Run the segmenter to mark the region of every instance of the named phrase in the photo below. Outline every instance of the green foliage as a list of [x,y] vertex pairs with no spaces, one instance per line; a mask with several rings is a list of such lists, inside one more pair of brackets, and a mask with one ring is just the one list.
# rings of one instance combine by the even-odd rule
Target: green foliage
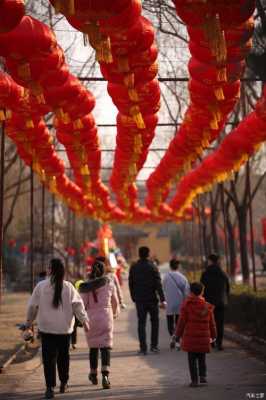
[[226,314],[226,322],[234,325],[241,333],[266,339],[266,290],[261,290],[256,293],[249,287],[242,285],[236,285],[232,287],[232,292],[230,296],[230,299]]

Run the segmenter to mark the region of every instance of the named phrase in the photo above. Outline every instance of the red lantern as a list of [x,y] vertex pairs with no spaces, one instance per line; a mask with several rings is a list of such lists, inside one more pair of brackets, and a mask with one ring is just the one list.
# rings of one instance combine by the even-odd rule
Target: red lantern
[[24,0],[1,0],[0,3],[0,33],[4,33],[13,30],[20,22],[25,12],[25,7]]

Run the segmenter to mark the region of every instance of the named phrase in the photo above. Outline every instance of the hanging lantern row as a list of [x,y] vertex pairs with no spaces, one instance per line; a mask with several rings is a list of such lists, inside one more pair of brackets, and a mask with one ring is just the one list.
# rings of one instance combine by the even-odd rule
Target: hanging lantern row
[[53,139],[48,130],[43,119],[39,115],[42,107],[36,100],[35,96],[31,95],[29,90],[17,85],[10,76],[5,73],[0,72],[0,120],[6,120],[5,132],[17,146],[17,152],[26,165],[31,166],[40,179],[50,191],[63,201],[75,212],[83,212],[84,214],[92,215],[94,211],[92,205],[87,202],[78,186],[68,179],[65,173],[64,162],[58,157],[53,144]]
[[[110,212],[118,213],[121,219],[121,213],[114,209],[114,205],[110,202],[108,190],[100,180],[100,152],[97,131],[94,119],[91,112],[95,104],[95,100],[92,94],[68,71],[62,49],[58,46],[53,32],[44,24],[28,16],[23,18],[18,27],[9,33],[0,35],[0,54],[6,58],[6,65],[16,82],[25,87],[29,88],[35,97],[35,108],[33,108],[32,114],[44,115],[52,110],[56,114],[55,122],[58,132],[58,138],[66,147],[70,163],[73,169],[76,182],[81,188],[88,202],[93,205],[98,218],[110,218]],[[28,124],[34,125],[33,120],[29,120]]]
[[[99,62],[101,71],[108,82],[107,90],[119,111],[117,119],[117,147],[115,152],[113,169],[110,180],[111,186],[116,195],[119,207],[127,211],[127,219],[129,220],[135,217],[134,213],[139,207],[136,188],[134,184],[137,174],[145,162],[148,152],[148,148],[154,136],[154,131],[158,120],[156,114],[159,109],[160,101],[160,92],[159,85],[156,79],[158,68],[156,62],[158,51],[154,41],[155,33],[151,23],[145,18],[141,16],[141,0],[117,0],[112,2],[112,6],[105,2],[92,1],[86,3],[76,0],[75,3],[68,1],[51,1],[56,10],[64,14],[72,26],[82,32],[87,36],[90,43],[96,50],[96,58]],[[150,216],[149,210],[143,209],[138,211],[141,215]]]
[[[244,59],[251,47],[251,37],[254,27],[254,23],[251,16],[254,10],[254,1],[246,0],[225,2],[217,1],[203,1],[194,0],[190,1],[175,1],[178,16],[186,23],[189,36],[189,48],[192,56],[188,65],[190,77],[189,87],[190,97],[190,103],[182,124],[161,161],[155,170],[150,176],[147,182],[148,195],[146,201],[147,206],[156,213],[163,213],[161,204],[167,199],[171,185],[179,181],[180,177],[189,170],[199,155],[218,137],[235,105],[239,98],[240,88],[240,80],[245,66]],[[239,7],[243,7],[243,13],[238,14]]]
[[170,205],[174,209],[177,216],[181,216],[183,212],[192,201],[199,194],[209,191],[214,184],[223,182],[233,177],[233,172],[237,172],[241,167],[260,147],[262,143],[266,141],[266,91],[264,88],[263,96],[257,103],[255,111],[250,113],[231,133],[227,135],[217,150],[204,159],[200,166],[191,172],[183,178],[177,188],[177,192]]

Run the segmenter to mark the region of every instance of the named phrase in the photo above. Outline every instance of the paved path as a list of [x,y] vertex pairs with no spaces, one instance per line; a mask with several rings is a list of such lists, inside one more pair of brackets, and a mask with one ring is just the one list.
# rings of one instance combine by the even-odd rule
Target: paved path
[[[146,356],[136,356],[137,349],[135,311],[132,305],[127,310],[122,312],[115,324],[115,345],[112,355],[112,369],[110,378],[113,388],[109,390],[102,390],[100,384],[97,388],[88,382],[88,354],[82,330],[79,330],[79,348],[71,353],[71,376],[69,392],[63,395],[57,394],[56,398],[69,400],[98,399],[125,400],[147,399],[156,400],[227,400],[243,400],[253,398],[266,398],[266,365],[256,359],[234,344],[229,342],[225,343],[226,350],[222,352],[214,352],[207,356],[208,374],[208,387],[188,388],[189,379],[186,354],[182,352],[170,351],[163,312],[161,324],[161,351],[159,355],[150,354]],[[0,400],[35,400],[43,398],[44,387],[42,371],[38,358],[28,364],[16,364],[9,369],[5,375],[0,375]]]

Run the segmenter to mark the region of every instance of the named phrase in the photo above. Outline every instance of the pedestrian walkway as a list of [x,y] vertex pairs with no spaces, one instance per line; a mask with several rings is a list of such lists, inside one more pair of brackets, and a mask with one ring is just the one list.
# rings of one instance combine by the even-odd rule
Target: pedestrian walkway
[[[205,387],[193,388],[188,387],[189,379],[186,353],[169,350],[169,340],[166,328],[164,312],[161,311],[160,345],[161,349],[160,354],[150,354],[143,356],[137,356],[138,344],[136,337],[136,322],[134,306],[130,305],[127,310],[123,311],[115,324],[115,344],[112,356],[112,368],[110,378],[112,386],[111,390],[102,390],[101,386],[92,386],[88,381],[88,353],[82,329],[79,329],[78,349],[71,353],[70,389],[67,394],[56,394],[56,398],[70,400],[97,399],[124,400],[148,399],[157,400],[204,400],[208,399],[213,400],[239,400],[264,398],[266,400],[266,365],[231,342],[225,342],[225,352],[214,352],[207,356],[209,386]],[[40,365],[29,371],[25,371],[23,364],[15,365],[4,375],[0,376],[0,400],[35,400],[43,398],[44,386],[42,369]]]

